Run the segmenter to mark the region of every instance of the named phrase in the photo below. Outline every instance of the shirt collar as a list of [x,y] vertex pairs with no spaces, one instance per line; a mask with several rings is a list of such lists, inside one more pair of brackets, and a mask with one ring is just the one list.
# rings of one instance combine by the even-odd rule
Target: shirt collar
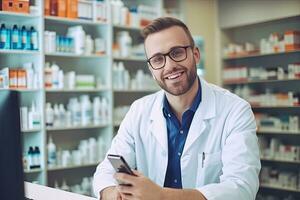
[[[188,110],[193,111],[191,112],[195,113],[202,99],[201,90],[201,85],[199,77],[197,77],[198,83],[198,90],[196,95],[191,106]],[[168,114],[172,113],[172,111],[169,103],[166,97],[166,95],[164,95],[163,104],[163,113],[165,118],[166,116],[167,118]]]

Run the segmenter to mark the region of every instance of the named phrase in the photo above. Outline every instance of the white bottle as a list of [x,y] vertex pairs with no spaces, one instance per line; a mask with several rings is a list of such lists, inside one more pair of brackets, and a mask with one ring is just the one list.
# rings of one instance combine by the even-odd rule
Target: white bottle
[[51,103],[46,103],[46,126],[51,127],[54,125],[54,111],[51,106]]
[[60,189],[66,191],[70,191],[70,188],[66,183],[65,179],[63,179],[62,185]]
[[52,88],[52,71],[50,67],[50,63],[46,62],[48,63],[45,63],[45,71],[44,69],[45,77],[45,88]]
[[91,163],[95,163],[97,160],[96,161],[97,157],[97,156],[95,152],[97,152],[97,143],[95,138],[89,138],[88,142],[89,154],[88,153],[89,158],[88,162]]
[[89,99],[89,96],[87,95],[83,95],[80,97],[81,111],[81,125],[84,126],[85,126],[91,123],[92,117],[91,103]]
[[132,42],[132,38],[130,36],[128,31],[121,31],[117,33],[117,41],[119,45],[120,49],[120,56],[123,57],[129,57],[131,54]]
[[32,89],[34,88],[33,83],[34,72],[33,71],[33,63],[27,63],[23,64],[23,67],[26,71],[26,85],[27,89]]
[[59,70],[58,77],[58,89],[64,89],[64,74],[62,70]]
[[108,123],[109,121],[109,115],[110,115],[109,111],[109,107],[107,99],[104,97],[103,97],[101,101],[101,118],[103,119],[103,123]]
[[63,104],[60,104],[59,107],[59,119],[62,126],[66,126],[66,111]]
[[51,67],[52,75],[52,88],[54,89],[58,89],[59,87],[59,71],[60,69],[58,65],[54,62],[53,63]]
[[29,127],[29,129],[39,129],[41,124],[40,115],[37,111],[36,108],[35,103],[33,102],[28,115]]
[[73,125],[75,126],[79,126],[81,122],[81,110],[80,105],[77,98],[72,98],[69,100],[68,109],[69,109],[71,113],[71,117]]
[[97,125],[101,123],[100,107],[101,106],[100,103],[101,105],[100,101],[100,97],[95,97],[93,100],[93,121],[94,125]]
[[93,41],[90,35],[86,35],[85,42],[85,55],[90,55],[92,54],[94,50],[93,45]]
[[74,49],[76,54],[82,54],[84,53],[85,45],[85,33],[82,27],[83,26],[73,26],[75,27],[70,27],[68,30],[67,36],[72,37],[74,40]]
[[50,168],[55,166],[56,164],[56,146],[53,142],[53,140],[51,136],[49,137],[49,141],[47,145],[47,149],[48,161],[48,165]]
[[124,82],[124,75],[125,69],[124,64],[123,62],[119,62],[118,64],[117,73],[117,77],[118,89],[125,89],[124,84],[125,80]]
[[60,126],[60,122],[59,117],[60,117],[59,112],[59,108],[57,104],[54,104],[53,108],[54,114],[53,126],[55,127],[59,127]]

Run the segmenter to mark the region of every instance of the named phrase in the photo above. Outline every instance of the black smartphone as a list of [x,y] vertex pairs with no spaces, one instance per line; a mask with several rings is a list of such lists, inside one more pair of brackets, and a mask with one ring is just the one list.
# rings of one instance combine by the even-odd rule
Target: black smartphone
[[108,154],[107,159],[108,157],[108,161],[109,160],[116,171],[117,172],[124,173],[135,176],[135,175],[125,160],[121,155]]

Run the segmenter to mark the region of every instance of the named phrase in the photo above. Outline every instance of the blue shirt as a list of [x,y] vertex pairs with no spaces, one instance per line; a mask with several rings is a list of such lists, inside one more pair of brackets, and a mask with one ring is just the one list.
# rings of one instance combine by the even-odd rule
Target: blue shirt
[[188,132],[194,115],[201,101],[201,88],[199,78],[198,80],[199,86],[198,91],[194,99],[191,107],[183,113],[182,118],[182,125],[180,122],[172,111],[166,96],[165,96],[163,104],[163,113],[166,120],[167,129],[168,137],[168,164],[165,178],[164,187],[177,188],[182,188],[181,168],[180,163],[181,155],[183,151]]

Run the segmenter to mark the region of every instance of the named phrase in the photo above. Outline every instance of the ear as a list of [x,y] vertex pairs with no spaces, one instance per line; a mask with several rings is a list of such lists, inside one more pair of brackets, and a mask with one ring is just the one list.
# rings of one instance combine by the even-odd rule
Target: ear
[[198,47],[194,47],[193,55],[196,63],[197,65],[200,61],[201,57],[200,52]]

